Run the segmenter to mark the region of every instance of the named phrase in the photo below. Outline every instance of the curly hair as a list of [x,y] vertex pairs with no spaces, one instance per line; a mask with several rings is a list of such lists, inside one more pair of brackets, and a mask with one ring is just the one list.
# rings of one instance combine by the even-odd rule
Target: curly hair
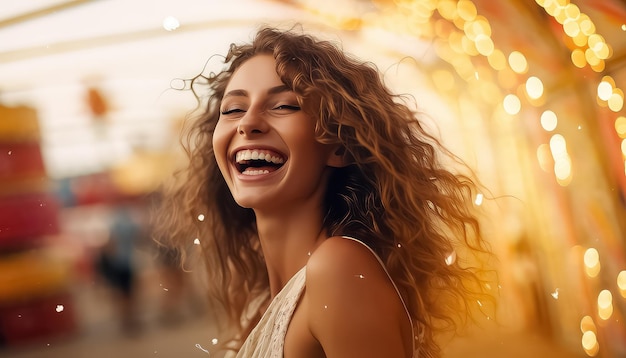
[[[374,250],[384,262],[406,303],[419,336],[418,351],[420,357],[436,357],[441,353],[435,336],[441,331],[456,328],[469,317],[473,303],[485,296],[484,283],[479,266],[470,263],[471,254],[489,253],[488,247],[480,232],[479,222],[473,210],[472,199],[477,190],[476,180],[445,167],[440,157],[458,159],[445,149],[438,140],[427,132],[420,122],[418,113],[407,105],[404,97],[392,93],[385,85],[378,70],[373,64],[360,61],[346,54],[334,43],[317,39],[309,35],[267,27],[260,29],[251,43],[231,46],[224,60],[225,67],[221,72],[206,77],[210,90],[205,110],[191,125],[185,141],[189,162],[167,194],[156,223],[161,234],[160,240],[170,239],[184,249],[195,237],[200,239],[211,294],[222,306],[235,330],[235,340],[241,341],[255,324],[257,317],[244,324],[242,320],[252,302],[260,296],[267,301],[268,281],[267,272],[257,236],[254,212],[236,204],[218,168],[212,146],[212,137],[219,118],[220,103],[231,75],[247,60],[258,54],[272,54],[276,61],[276,70],[283,83],[296,93],[303,110],[316,118],[316,137],[320,142],[341,145],[351,164],[345,167],[333,169],[325,195],[323,224],[329,236],[344,235],[357,238]],[[460,255],[455,262],[448,259],[451,255]],[[201,213],[205,220],[196,220]]]

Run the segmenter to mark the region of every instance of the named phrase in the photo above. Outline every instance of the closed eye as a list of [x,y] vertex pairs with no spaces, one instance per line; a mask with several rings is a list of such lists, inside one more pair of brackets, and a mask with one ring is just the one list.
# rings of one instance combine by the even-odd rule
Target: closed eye
[[273,110],[282,110],[299,111],[301,108],[299,106],[287,105],[279,105],[281,106],[274,107]]
[[221,115],[228,115],[230,114],[244,112],[244,110],[238,108],[234,108],[234,109],[225,110],[221,111]]

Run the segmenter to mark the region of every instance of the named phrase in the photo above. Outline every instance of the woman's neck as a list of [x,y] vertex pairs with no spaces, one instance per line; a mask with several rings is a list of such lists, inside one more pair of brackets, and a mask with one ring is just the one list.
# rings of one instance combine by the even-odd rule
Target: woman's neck
[[256,212],[257,229],[268,272],[271,296],[273,297],[282,289],[289,279],[305,265],[311,253],[327,236],[322,227],[322,221],[321,210],[291,210],[280,214],[268,215],[261,212]]

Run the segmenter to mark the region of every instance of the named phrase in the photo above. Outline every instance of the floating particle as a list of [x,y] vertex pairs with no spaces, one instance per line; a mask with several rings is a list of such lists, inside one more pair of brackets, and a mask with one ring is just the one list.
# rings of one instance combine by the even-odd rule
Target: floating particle
[[200,240],[197,238],[196,239],[195,238],[193,242],[195,245],[199,245],[200,244]]
[[59,305],[56,306],[56,312],[60,313],[61,312],[64,310],[64,306],[59,304]]
[[178,19],[172,16],[166,16],[168,17],[164,18],[162,24],[163,28],[167,31],[171,31],[175,30],[180,27],[180,23]]
[[551,295],[554,299],[558,299],[559,297],[559,288],[556,288],[554,292],[551,293]]
[[208,354],[210,354],[210,352],[206,349],[204,348],[199,344],[198,343],[194,346],[197,348]]

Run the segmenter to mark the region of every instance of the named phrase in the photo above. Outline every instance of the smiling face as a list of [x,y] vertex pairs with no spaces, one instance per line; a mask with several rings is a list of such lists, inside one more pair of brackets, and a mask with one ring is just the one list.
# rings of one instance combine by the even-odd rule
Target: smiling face
[[297,95],[281,82],[275,68],[276,64],[272,55],[258,55],[244,62],[234,73],[224,93],[220,109],[221,114],[213,135],[213,145],[217,163],[236,202],[243,207],[268,210],[275,209],[288,210],[311,200],[320,205],[325,190],[328,164],[333,148],[320,143],[315,139],[315,119],[301,110]]

